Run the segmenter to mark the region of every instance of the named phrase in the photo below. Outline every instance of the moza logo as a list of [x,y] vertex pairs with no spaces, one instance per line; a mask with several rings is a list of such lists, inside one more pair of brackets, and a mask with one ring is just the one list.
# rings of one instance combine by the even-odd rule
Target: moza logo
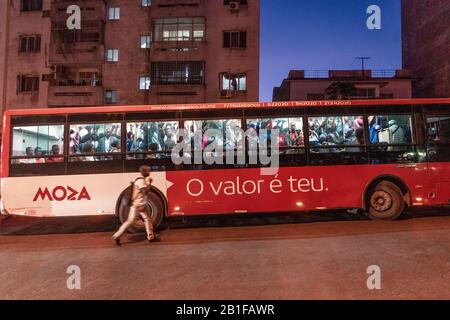
[[33,200],[35,202],[40,198],[42,201],[47,199],[51,201],[65,201],[63,200],[72,201],[91,200],[91,198],[86,188],[87,187],[83,187],[81,191],[78,191],[69,186],[66,187],[62,186],[57,186],[51,191],[46,187],[45,189],[39,188]]

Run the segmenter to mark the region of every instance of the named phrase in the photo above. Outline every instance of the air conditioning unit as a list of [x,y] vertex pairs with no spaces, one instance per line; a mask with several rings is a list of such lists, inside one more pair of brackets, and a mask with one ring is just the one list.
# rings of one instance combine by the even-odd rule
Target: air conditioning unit
[[229,9],[232,11],[239,11],[240,9],[240,1],[238,0],[233,0],[229,2]]

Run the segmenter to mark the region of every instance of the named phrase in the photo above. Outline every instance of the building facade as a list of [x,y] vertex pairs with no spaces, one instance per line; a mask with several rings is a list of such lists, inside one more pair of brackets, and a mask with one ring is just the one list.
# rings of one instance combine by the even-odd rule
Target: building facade
[[413,92],[414,97],[450,97],[450,61],[449,57],[450,47],[450,29],[449,25],[450,17],[450,0],[430,0],[424,1],[406,0],[402,0],[402,23],[403,45],[403,67],[410,70],[413,77],[418,78],[418,81],[414,83]]
[[353,70],[331,70],[317,71],[291,70],[287,79],[284,79],[280,87],[274,88],[273,95],[273,101],[292,101],[354,99],[390,99],[411,98],[412,92],[412,80],[406,70],[367,70],[363,71]]
[[[2,0],[0,6],[2,28],[0,32],[2,67],[1,98],[2,108],[23,108],[88,106],[114,104],[125,105],[216,102],[221,101],[259,101],[259,0],[43,0]],[[67,19],[75,12],[67,9],[72,5],[77,5],[80,9],[81,29],[70,30],[67,26]]]

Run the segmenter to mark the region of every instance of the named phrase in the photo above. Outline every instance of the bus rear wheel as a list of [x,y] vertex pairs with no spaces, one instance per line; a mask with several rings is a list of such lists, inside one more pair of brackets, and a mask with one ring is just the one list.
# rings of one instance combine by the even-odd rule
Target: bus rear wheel
[[402,191],[397,185],[391,182],[387,181],[380,181],[369,193],[367,199],[367,216],[373,220],[389,220],[391,221],[397,219],[403,212],[405,208],[405,204]]
[[[164,209],[165,207],[162,199],[155,193],[151,191],[147,193],[148,203],[148,211],[152,210],[151,211],[151,217],[154,229],[158,228],[162,222],[164,217]],[[131,188],[126,190],[120,201],[118,214],[120,222],[123,223],[127,220],[129,213],[130,209],[127,205],[125,200],[127,192],[131,192]],[[138,216],[132,226],[127,230],[131,233],[145,233],[145,225],[143,220]]]

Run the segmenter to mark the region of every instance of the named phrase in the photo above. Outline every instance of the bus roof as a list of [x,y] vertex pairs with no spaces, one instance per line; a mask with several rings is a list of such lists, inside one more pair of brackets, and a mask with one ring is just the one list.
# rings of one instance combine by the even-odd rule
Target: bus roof
[[291,101],[269,102],[246,102],[240,103],[236,102],[224,103],[184,104],[162,105],[108,106],[84,107],[44,108],[46,109],[10,109],[5,111],[5,116],[45,115],[70,114],[105,113],[140,112],[174,111],[191,110],[206,110],[229,109],[246,109],[269,108],[285,108],[308,107],[339,107],[373,105],[373,106],[386,105],[421,105],[444,104],[450,104],[450,98],[429,98],[425,99],[397,99],[355,100],[336,100],[314,101]]

